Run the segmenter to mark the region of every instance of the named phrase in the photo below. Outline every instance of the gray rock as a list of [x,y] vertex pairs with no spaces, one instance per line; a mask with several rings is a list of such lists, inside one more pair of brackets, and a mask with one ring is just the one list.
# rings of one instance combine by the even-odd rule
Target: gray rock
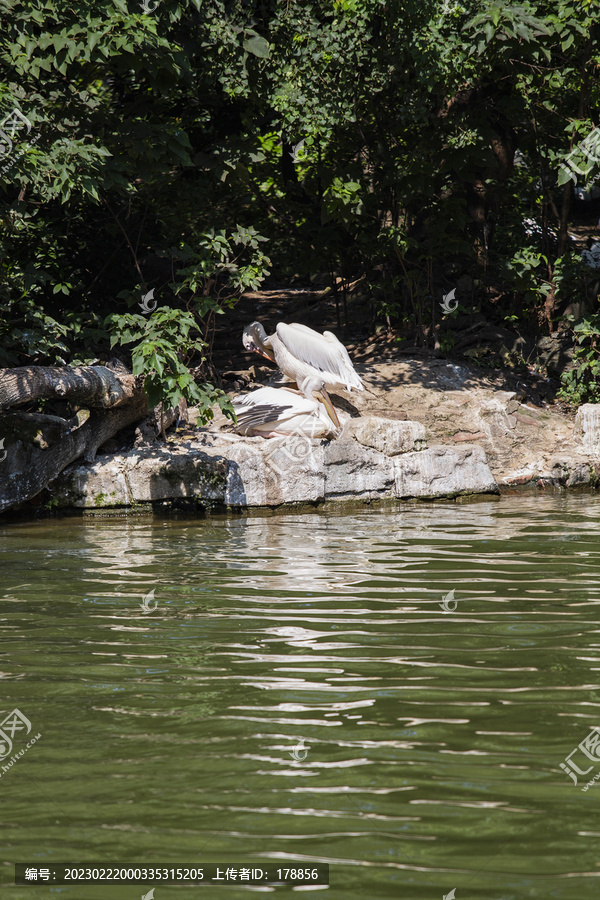
[[394,474],[393,461],[382,453],[361,445],[355,441],[341,439],[327,443],[324,450],[325,496],[339,499],[355,497],[372,499],[378,496],[393,496],[394,482]]
[[99,459],[92,465],[83,465],[75,464],[67,468],[52,484],[53,499],[59,508],[96,508],[130,506],[132,502],[124,470],[124,457],[117,456],[105,461]]
[[547,480],[552,484],[569,488],[588,485],[594,480],[592,468],[589,463],[578,461],[570,457],[553,457],[549,463],[549,469]]
[[482,424],[482,428],[487,434],[492,442],[503,437],[515,428],[517,421],[514,416],[507,413],[507,404],[511,402],[515,397],[515,393],[497,392],[497,395],[490,399],[480,403],[478,411],[478,414]]
[[[424,427],[411,422],[366,418],[360,428],[355,425],[339,439],[327,442],[296,434],[280,439],[249,438],[231,434],[204,432],[197,440],[158,448],[154,446],[134,450],[126,455],[97,460],[93,465],[68,467],[55,484],[53,493],[60,507],[96,508],[141,505],[159,501],[192,500],[197,506],[219,504],[233,507],[265,507],[296,503],[312,503],[328,499],[357,499],[454,496],[458,494],[498,491],[482,449],[470,447],[413,450],[423,443]],[[358,437],[387,448],[390,455],[361,442]],[[399,452],[402,446],[411,448],[409,452]]]
[[575,422],[575,436],[579,438],[585,450],[595,454],[600,453],[600,404],[585,403],[578,409]]
[[399,454],[422,449],[426,446],[426,434],[424,426],[417,422],[411,421],[402,421],[372,416],[349,419],[343,429],[343,438],[351,438],[366,447],[372,448],[390,457]]
[[566,487],[586,486],[593,482],[593,476],[592,467],[586,463],[580,463],[579,465],[575,466],[569,475],[565,484]]
[[223,503],[225,499],[227,467],[226,462],[222,457],[199,451],[192,453],[149,450],[134,450],[123,456],[112,457],[104,462],[101,458],[91,465],[77,465],[68,467],[53,484],[54,496],[60,507],[97,508],[119,506],[128,506],[160,500],[193,499],[202,504]]
[[197,450],[192,453],[166,453],[162,451],[147,458],[129,459],[126,469],[126,478],[133,503],[140,503],[158,500],[188,498],[201,502],[223,502],[226,488],[226,462],[219,456],[213,456]]
[[405,454],[394,459],[396,495],[399,498],[420,498],[452,497],[462,494],[489,493],[499,493],[499,488],[489,468],[483,448],[465,446],[458,448],[450,448],[443,446],[437,446],[423,451]]
[[323,499],[325,495],[324,454],[323,442],[300,436],[284,439],[245,438],[227,448],[228,468],[225,501],[228,506],[275,506],[286,503],[315,502]]

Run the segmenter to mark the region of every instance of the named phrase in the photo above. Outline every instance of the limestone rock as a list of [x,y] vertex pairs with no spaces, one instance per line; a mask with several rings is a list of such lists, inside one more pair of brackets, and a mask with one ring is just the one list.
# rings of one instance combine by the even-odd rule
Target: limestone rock
[[575,426],[575,436],[579,438],[585,450],[595,454],[600,453],[600,404],[585,403],[577,411]]
[[106,461],[100,459],[91,465],[77,465],[68,467],[54,483],[54,495],[60,507],[97,508],[119,506],[128,506],[160,500],[171,500],[185,498],[193,499],[200,503],[224,503],[227,468],[226,461],[217,455],[213,456],[201,451],[191,453],[145,450],[135,450],[123,456],[114,457]]
[[355,441],[343,438],[326,444],[324,451],[325,475],[325,495],[329,498],[334,496],[338,499],[356,497],[372,499],[382,495],[393,496],[394,480],[393,461],[382,453],[359,444]]
[[198,501],[223,502],[226,485],[226,462],[219,457],[197,451],[193,453],[160,454],[129,460],[126,469],[126,477],[132,501],[138,503],[167,499],[192,498]]
[[580,461],[571,457],[552,457],[549,462],[548,466],[549,470],[545,480],[549,483],[559,486],[570,487],[574,487],[588,485],[594,481],[594,474],[592,468],[589,463]]
[[390,457],[403,453],[420,450],[426,446],[426,433],[423,425],[413,421],[402,421],[367,415],[363,417],[350,419],[345,423],[342,438],[351,438],[366,447],[372,448]]
[[[400,447],[420,447],[424,434],[424,428],[411,422],[366,419],[363,429],[355,427],[332,442],[311,439],[299,433],[279,439],[248,438],[230,434],[204,433],[195,440],[159,448],[152,446],[108,459],[99,459],[93,465],[69,467],[54,484],[54,495],[60,507],[99,508],[142,505],[158,501],[190,500],[198,506],[265,507],[296,503],[312,503],[328,499],[361,499],[419,497],[426,498],[498,491],[483,452],[479,447],[438,447],[401,453]],[[355,439],[356,435],[386,447],[392,455],[388,455]]]
[[507,413],[507,402],[513,399],[514,395],[510,396],[508,401],[500,395],[506,392],[497,392],[497,395],[487,400],[480,403],[478,413],[484,428],[491,440],[502,438],[515,428],[516,422],[515,416]]
[[482,448],[465,446],[460,448],[441,446],[437,446],[426,450],[402,455],[394,459],[396,495],[399,498],[422,498],[451,497],[463,494],[488,493],[498,493],[499,489],[488,465],[485,453]]
[[225,503],[230,506],[275,506],[286,503],[313,502],[323,499],[325,495],[324,454],[323,442],[300,435],[295,435],[290,438],[282,439],[245,438],[227,448],[228,470]]
[[[52,504],[85,508],[133,507],[184,499],[197,506],[253,507],[347,499],[452,497],[461,494],[498,492],[496,482],[508,490],[523,484],[531,488],[598,486],[600,474],[600,404],[586,404],[578,411],[574,431],[572,418],[550,402],[552,388],[542,376],[529,376],[523,381],[507,372],[494,377],[475,368],[411,350],[409,356],[400,355],[394,343],[387,358],[380,339],[372,343],[364,376],[370,390],[352,396],[352,409],[362,415],[347,421],[340,437],[328,443],[295,436],[282,440],[243,437],[228,431],[228,422],[216,406],[214,420],[183,443],[181,434],[167,444],[153,442],[122,455],[101,457],[92,465],[73,464],[51,484]],[[48,416],[43,432],[33,413],[27,434],[17,435],[6,413],[0,425],[0,478],[13,479],[15,472],[33,471],[55,441],[63,440]],[[546,341],[549,353],[561,348],[543,338],[538,347]],[[425,433],[435,446],[425,450]]]
[[[368,383],[377,396],[359,393],[352,401],[362,416],[369,416],[374,405],[383,419],[396,409],[406,411],[409,419],[425,425],[430,445],[462,446],[477,443],[484,449],[491,470],[498,484],[511,484],[523,474],[531,472],[531,481],[534,485],[539,477],[550,477],[549,458],[558,454],[572,457],[574,464],[586,463],[591,455],[578,440],[573,440],[573,420],[551,402],[552,388],[545,378],[538,376],[521,381],[517,376],[506,372],[495,377],[471,367],[462,366],[460,373],[450,368],[444,360],[427,358],[382,358],[370,363]],[[452,384],[451,372],[456,373],[456,381],[461,383]]]
[[132,501],[124,471],[123,457],[114,457],[108,461],[98,460],[92,465],[71,465],[50,485],[58,507],[95,508],[130,506]]

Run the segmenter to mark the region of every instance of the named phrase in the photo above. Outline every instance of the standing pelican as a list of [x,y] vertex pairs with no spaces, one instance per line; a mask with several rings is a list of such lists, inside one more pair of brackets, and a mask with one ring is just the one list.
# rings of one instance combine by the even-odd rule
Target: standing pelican
[[275,334],[267,336],[264,327],[258,322],[253,322],[244,329],[242,341],[245,348],[259,353],[277,364],[284,375],[300,384],[307,377],[318,379],[330,387],[364,390],[362,382],[355,370],[345,347],[331,332],[319,333],[304,325],[296,323],[289,324],[281,323],[277,325]]
[[237,431],[244,435],[271,437],[289,434],[300,431],[311,437],[324,437],[333,434],[341,426],[338,417],[324,388],[322,380],[307,378],[302,380],[302,394],[289,388],[262,387],[243,396],[233,398],[233,404],[237,419]]

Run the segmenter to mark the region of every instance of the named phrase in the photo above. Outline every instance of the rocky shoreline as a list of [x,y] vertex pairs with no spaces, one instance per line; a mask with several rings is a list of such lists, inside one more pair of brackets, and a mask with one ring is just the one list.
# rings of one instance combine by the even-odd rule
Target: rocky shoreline
[[412,499],[448,498],[466,494],[499,493],[481,447],[426,447],[424,428],[417,423],[366,417],[351,419],[338,440],[328,442],[296,436],[291,440],[249,438],[209,433],[161,450],[136,450],[88,465],[72,466],[55,481],[53,496],[55,507],[90,509],[124,507],[136,508],[159,501],[191,501],[200,507],[217,506],[234,508],[263,507],[341,500]]
[[600,480],[600,406],[585,403],[574,418],[541,398],[536,402],[520,392],[498,388],[493,379],[468,366],[437,358],[384,360],[372,366],[356,366],[369,390],[336,399],[339,407],[347,412],[342,435],[329,442],[298,435],[284,439],[248,438],[233,434],[223,419],[183,436],[177,434],[166,443],[140,446],[123,453],[99,456],[93,464],[72,464],[51,486],[51,506],[58,509],[145,511],[153,508],[183,505],[200,510],[219,508],[246,509],[329,502],[391,500],[430,500],[498,494],[518,487],[597,487]]

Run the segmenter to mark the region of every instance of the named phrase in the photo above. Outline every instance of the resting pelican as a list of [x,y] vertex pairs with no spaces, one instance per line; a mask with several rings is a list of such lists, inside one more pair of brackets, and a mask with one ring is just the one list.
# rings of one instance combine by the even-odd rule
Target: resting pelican
[[341,424],[324,388],[322,380],[307,378],[302,381],[302,394],[295,390],[288,388],[263,387],[243,396],[233,398],[233,404],[237,419],[237,431],[242,434],[252,436],[274,437],[301,431],[311,437],[324,437],[334,434]]
[[276,327],[276,333],[268,337],[263,326],[258,322],[253,322],[244,329],[242,341],[245,348],[259,353],[277,364],[283,374],[300,385],[303,379],[307,377],[318,379],[330,387],[364,390],[362,382],[355,370],[345,347],[332,333],[327,331],[321,334],[304,325],[296,323],[289,324],[279,323]]

